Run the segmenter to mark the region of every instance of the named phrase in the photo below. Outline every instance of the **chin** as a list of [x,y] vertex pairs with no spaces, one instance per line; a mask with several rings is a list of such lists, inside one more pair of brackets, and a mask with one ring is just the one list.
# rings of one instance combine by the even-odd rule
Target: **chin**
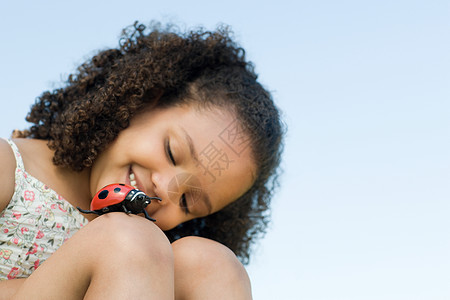
[[167,231],[172,229],[176,226],[166,226],[163,224],[158,224],[158,221],[156,221],[155,224],[163,231]]
[[163,231],[167,231],[175,228],[178,224],[175,225],[165,224],[164,223],[160,224],[158,223],[158,219],[156,219],[155,225],[156,225]]

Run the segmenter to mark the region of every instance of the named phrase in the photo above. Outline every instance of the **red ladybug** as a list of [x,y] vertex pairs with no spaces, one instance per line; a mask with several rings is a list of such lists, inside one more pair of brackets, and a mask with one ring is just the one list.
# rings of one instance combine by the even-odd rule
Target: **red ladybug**
[[84,210],[78,207],[76,208],[83,213],[90,213],[100,215],[111,212],[123,212],[135,214],[144,213],[145,217],[152,221],[156,220],[150,217],[145,209],[152,199],[155,199],[161,201],[161,199],[157,197],[150,197],[141,191],[131,186],[119,183],[120,184],[110,184],[99,190],[94,197],[90,206],[90,210]]

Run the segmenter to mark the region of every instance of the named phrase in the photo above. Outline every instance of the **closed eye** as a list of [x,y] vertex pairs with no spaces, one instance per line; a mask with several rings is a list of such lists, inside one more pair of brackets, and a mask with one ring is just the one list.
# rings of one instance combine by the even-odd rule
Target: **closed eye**
[[165,146],[167,155],[170,161],[175,165],[176,165],[176,164],[173,154],[171,150],[169,138],[168,140],[167,138],[165,144],[167,145]]
[[187,206],[188,206],[187,204],[186,195],[183,193],[180,199],[180,206],[184,212],[185,214],[189,214],[190,212]]

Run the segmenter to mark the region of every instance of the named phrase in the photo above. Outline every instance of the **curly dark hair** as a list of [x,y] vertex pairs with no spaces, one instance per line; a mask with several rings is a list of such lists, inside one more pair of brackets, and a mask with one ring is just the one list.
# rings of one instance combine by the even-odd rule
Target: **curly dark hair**
[[184,223],[165,233],[171,241],[189,235],[203,236],[227,245],[244,263],[248,263],[250,249],[253,242],[264,233],[269,219],[269,203],[276,187],[282,146],[283,128],[278,111],[269,93],[259,84],[252,64],[245,59],[245,52],[233,41],[228,27],[218,27],[214,32],[198,29],[182,34],[172,26],[163,27],[157,22],[148,27],[137,22],[123,30],[118,49],[103,50],[79,67],[75,73],[70,75],[64,87],[43,93],[36,101],[26,119],[33,124],[28,130],[16,131],[13,136],[48,140],[48,147],[54,151],[53,163],[79,171],[91,166],[98,155],[117,137],[118,133],[129,125],[130,119],[145,106],[170,106],[194,102],[206,107],[213,106],[231,109],[249,137],[252,155],[257,167],[257,177],[252,187],[238,200],[216,213]]

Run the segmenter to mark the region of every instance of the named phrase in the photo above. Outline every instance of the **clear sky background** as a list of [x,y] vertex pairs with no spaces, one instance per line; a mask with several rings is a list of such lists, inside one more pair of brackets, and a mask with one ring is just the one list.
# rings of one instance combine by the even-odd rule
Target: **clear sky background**
[[2,0],[0,6],[0,136],[8,137],[13,128],[26,128],[24,118],[35,98],[44,91],[58,86],[61,81],[97,49],[116,46],[121,29],[137,20],[147,22],[151,20],[172,21],[187,27],[201,25],[211,29],[220,22],[231,25],[240,44],[247,50],[248,58],[254,62],[261,81],[273,94],[288,127],[280,190],[273,202],[272,221],[266,237],[256,246],[249,268],[255,299],[361,300],[370,299],[396,300],[433,299],[450,299],[450,87],[450,3],[446,1],[385,0],[375,1],[305,1],[301,0],[257,1],[234,0],[220,1],[116,1],[60,1]]

